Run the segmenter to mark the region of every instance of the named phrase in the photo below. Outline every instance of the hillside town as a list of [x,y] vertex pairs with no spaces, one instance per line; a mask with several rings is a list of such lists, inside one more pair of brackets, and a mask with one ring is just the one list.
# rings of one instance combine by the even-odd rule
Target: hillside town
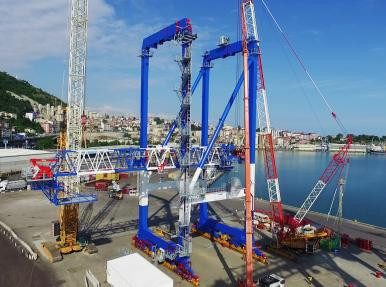
[[[85,138],[89,147],[95,146],[128,145],[139,145],[139,140],[140,119],[134,116],[122,116],[103,114],[93,111],[86,110]],[[328,142],[334,141],[338,136],[328,138],[324,138],[319,134],[311,132],[281,130],[279,129],[272,129],[274,144],[278,149],[289,149],[302,151],[337,150],[344,143],[337,140],[327,146]],[[24,118],[40,125],[42,131],[41,136],[57,135],[64,120],[65,114],[65,108],[61,105],[54,106],[47,104],[45,105],[39,104],[29,99],[33,110],[24,114]],[[149,120],[148,132],[149,136],[149,144],[153,145],[157,145],[161,144],[167,135],[174,120],[169,118],[163,118],[156,116],[151,116]],[[0,135],[3,140],[22,139],[30,135],[39,135],[39,133],[31,128],[27,128],[23,131],[17,131],[14,127],[10,127],[6,121],[12,118],[17,118],[17,114],[4,112],[0,111]],[[243,139],[243,128],[225,124],[218,138],[218,142],[233,144],[241,147]],[[192,121],[192,135],[191,140],[193,145],[201,143],[201,128],[200,123]],[[352,152],[367,152],[371,147],[365,144],[358,143],[353,145]],[[262,133],[258,128],[256,148],[261,148],[259,138]],[[178,137],[178,128],[177,131],[171,139],[171,145]],[[210,124],[209,131],[209,135],[213,134],[215,126]]]

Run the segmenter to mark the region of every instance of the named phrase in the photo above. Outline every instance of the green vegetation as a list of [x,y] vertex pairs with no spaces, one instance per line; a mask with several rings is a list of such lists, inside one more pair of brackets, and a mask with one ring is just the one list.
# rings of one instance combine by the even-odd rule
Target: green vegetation
[[41,150],[48,149],[52,149],[56,148],[56,144],[54,140],[52,138],[46,137],[48,138],[42,138],[37,140],[35,148]]
[[155,121],[157,125],[159,125],[163,123],[164,123],[164,119],[158,118],[160,117],[155,117],[154,120]]
[[4,90],[3,91],[0,85],[0,103],[1,111],[5,111],[11,113],[16,114],[17,118],[16,119],[12,118],[8,120],[4,120],[9,123],[11,127],[14,127],[16,132],[24,132],[25,129],[28,128],[32,129],[39,133],[43,132],[42,128],[38,123],[32,122],[24,117],[25,113],[30,112],[33,110],[30,102],[21,100],[16,98],[12,96]]
[[42,127],[38,123],[30,121],[29,119],[19,116],[18,117],[17,119],[12,119],[8,120],[9,123],[11,127],[14,127],[16,132],[24,132],[26,128],[32,129],[37,133],[43,133],[43,131]]
[[[380,142],[385,142],[386,140],[386,136],[382,136],[368,135],[363,134],[359,135],[351,135],[354,143],[363,144],[369,144],[369,143],[373,142],[376,144]],[[327,138],[328,142],[335,143],[341,143],[345,142],[345,138],[343,134],[339,133],[334,137],[329,135]]]
[[386,141],[386,136],[381,136],[367,135],[361,134],[363,135],[352,135],[353,139],[353,142],[358,143],[366,144],[367,143],[371,143],[372,141],[375,143],[377,143],[381,141]]
[[10,95],[9,93],[2,89],[1,85],[0,88],[0,106],[1,111],[5,111],[11,113],[17,114],[18,116],[23,115],[23,117],[25,113],[30,112],[33,110],[31,105],[30,102],[18,99]]
[[[47,104],[54,105],[65,104],[61,100],[46,92],[39,88],[34,87],[26,81],[17,79],[11,76],[5,72],[0,72],[0,91],[10,91],[18,95],[24,95],[39,103],[43,105]],[[2,109],[7,108],[7,106],[2,106]]]
[[16,114],[17,118],[8,120],[0,119],[0,121],[5,121],[9,123],[10,127],[15,128],[15,132],[24,132],[24,130],[28,128],[33,130],[38,133],[42,133],[43,131],[40,125],[25,118],[25,113],[34,111],[29,101],[18,99],[11,95],[8,91],[16,94],[20,96],[24,95],[37,102],[43,105],[48,104],[53,105],[57,105],[61,104],[64,105],[63,102],[52,95],[42,90],[31,85],[26,81],[17,79],[4,72],[0,72],[0,111]]

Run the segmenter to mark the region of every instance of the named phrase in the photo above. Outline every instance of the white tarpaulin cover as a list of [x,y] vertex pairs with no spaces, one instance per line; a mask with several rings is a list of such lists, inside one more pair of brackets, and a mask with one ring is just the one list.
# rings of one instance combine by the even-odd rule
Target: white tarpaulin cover
[[107,282],[113,287],[173,287],[173,280],[144,258],[137,253],[134,253],[129,255],[108,261],[107,262]]

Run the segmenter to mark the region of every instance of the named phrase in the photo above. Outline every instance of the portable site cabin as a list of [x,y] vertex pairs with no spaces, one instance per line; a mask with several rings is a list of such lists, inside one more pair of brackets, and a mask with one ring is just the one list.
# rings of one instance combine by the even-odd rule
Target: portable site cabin
[[173,280],[159,269],[137,253],[135,253],[108,261],[107,262],[107,282],[113,287],[173,287]]

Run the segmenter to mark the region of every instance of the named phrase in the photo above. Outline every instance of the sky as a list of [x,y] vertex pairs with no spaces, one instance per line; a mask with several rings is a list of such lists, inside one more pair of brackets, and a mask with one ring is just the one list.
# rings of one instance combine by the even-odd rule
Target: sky
[[[386,0],[294,0],[290,1],[265,0],[332,107],[350,133],[386,135],[386,17]],[[190,18],[194,31],[199,36],[193,45],[193,79],[198,73],[204,52],[216,47],[220,36],[225,35],[235,42],[239,36],[238,0],[211,1],[105,0],[89,0],[89,20],[86,101],[86,106],[91,110],[113,114],[138,115],[140,106],[140,50],[142,39],[181,18]],[[68,45],[67,25],[69,1],[65,0],[0,0],[0,69],[27,81],[65,100],[67,96],[66,92],[68,57]],[[294,58],[259,0],[255,0],[257,22],[262,52],[264,73],[272,125],[276,128],[300,131],[312,131],[324,134],[335,134],[341,131],[332,119],[327,108]],[[174,61],[181,49],[173,43],[166,43],[154,52],[154,56],[150,59],[149,104],[149,114],[174,118],[178,110],[179,100],[174,90],[179,84],[180,78],[178,66]],[[240,66],[240,58],[233,57],[213,62],[210,81],[210,122],[216,124],[232,92]],[[232,125],[242,123],[242,93],[229,115],[227,122]],[[192,98],[192,119],[199,121],[201,108],[200,100],[201,90],[200,84]]]

